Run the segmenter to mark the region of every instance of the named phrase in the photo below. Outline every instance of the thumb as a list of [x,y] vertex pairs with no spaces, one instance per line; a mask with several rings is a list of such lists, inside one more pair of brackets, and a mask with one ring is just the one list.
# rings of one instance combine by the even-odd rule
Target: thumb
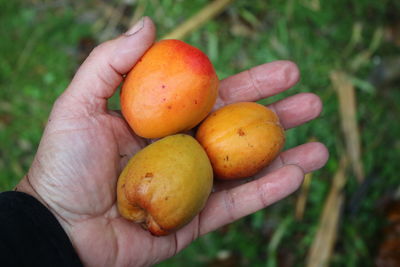
[[129,29],[126,33],[115,39],[101,44],[94,49],[78,70],[75,76],[65,92],[57,101],[57,103],[74,109],[74,113],[84,111],[89,113],[105,111],[107,107],[107,99],[111,97],[123,79],[123,75],[126,74],[153,43],[155,38],[155,26],[150,18],[145,17]]

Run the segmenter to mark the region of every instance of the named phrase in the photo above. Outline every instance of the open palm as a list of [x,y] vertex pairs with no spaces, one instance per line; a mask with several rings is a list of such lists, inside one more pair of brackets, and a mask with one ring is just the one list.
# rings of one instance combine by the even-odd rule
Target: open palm
[[[174,234],[162,237],[154,237],[139,226],[124,219],[119,215],[116,206],[116,184],[118,176],[131,156],[147,145],[148,141],[136,136],[119,113],[107,110],[107,99],[112,96],[123,78],[123,74],[127,73],[154,41],[155,29],[150,19],[145,18],[134,34],[122,36],[97,47],[83,64],[67,89],[55,103],[34,161],[28,173],[21,182],[17,189],[34,195],[52,211],[66,231],[83,263],[89,266],[137,266],[150,265],[172,256],[185,247],[198,237],[219,227],[267,206],[295,191],[301,183],[304,173],[318,169],[325,164],[328,154],[324,146],[319,143],[309,143],[283,152],[256,180],[243,184],[239,182],[216,184],[204,210],[186,226]],[[286,61],[278,61],[256,67],[221,81],[219,97],[215,108],[238,101],[253,101],[273,95],[288,89],[296,83],[299,77],[297,68],[293,63]],[[270,106],[278,115],[285,128],[292,128],[318,116],[321,110],[321,102],[317,96],[303,93],[285,99],[275,103]]]

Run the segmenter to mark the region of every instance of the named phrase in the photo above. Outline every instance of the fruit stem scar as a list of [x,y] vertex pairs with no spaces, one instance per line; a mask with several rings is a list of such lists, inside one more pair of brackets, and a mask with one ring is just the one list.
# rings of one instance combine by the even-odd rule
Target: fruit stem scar
[[240,127],[237,132],[239,136],[244,136],[245,134],[245,133]]

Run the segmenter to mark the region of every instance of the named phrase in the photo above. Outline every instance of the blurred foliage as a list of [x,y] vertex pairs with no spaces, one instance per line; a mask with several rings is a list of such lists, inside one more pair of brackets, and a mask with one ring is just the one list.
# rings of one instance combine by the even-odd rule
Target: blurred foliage
[[[287,132],[287,148],[301,144],[314,137],[328,146],[331,156],[327,166],[313,175],[303,221],[294,220],[295,195],[201,238],[175,257],[159,265],[164,266],[303,266],[316,229],[321,210],[344,146],[339,119],[337,98],[329,79],[330,71],[338,69],[350,74],[357,91],[358,113],[366,181],[360,186],[351,175],[345,189],[346,202],[342,215],[337,242],[331,264],[333,266],[372,266],[385,220],[382,211],[386,202],[394,196],[399,187],[398,164],[400,157],[400,107],[399,72],[388,80],[386,74],[400,65],[400,2],[393,0],[374,1],[270,0],[236,0],[219,16],[188,36],[185,40],[206,52],[214,64],[220,78],[224,78],[248,68],[274,60],[287,59],[298,63],[303,79],[291,90],[262,102],[269,103],[300,92],[312,92],[320,96],[324,104],[323,114],[314,121]],[[91,1],[47,0],[0,0],[0,55],[0,190],[10,190],[27,171],[33,158],[53,102],[66,88],[76,69],[90,50],[102,37],[115,36],[126,30],[132,16],[147,15],[155,20],[160,38],[202,8],[208,0]],[[115,9],[120,10],[126,22],[113,21]],[[118,109],[118,98],[110,99],[110,106]],[[394,59],[394,66],[389,65],[390,59]]]

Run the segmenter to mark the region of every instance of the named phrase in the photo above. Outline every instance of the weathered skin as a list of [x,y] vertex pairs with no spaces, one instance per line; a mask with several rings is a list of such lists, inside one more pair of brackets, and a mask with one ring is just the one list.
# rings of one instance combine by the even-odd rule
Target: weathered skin
[[162,40],[151,47],[128,74],[122,88],[121,97],[121,109],[124,116],[135,133],[146,138],[159,138],[191,129],[207,116],[215,103],[218,92],[218,85],[219,81],[211,62],[205,54],[196,48],[178,40]]
[[256,103],[248,102],[242,102],[229,105],[222,108],[211,114],[200,126],[195,137],[205,149],[212,164],[216,178],[225,179],[236,179],[249,177],[255,174],[270,163],[278,154],[284,144],[285,140],[284,131],[280,124],[276,114],[264,106]]
[[213,180],[213,171],[209,160],[204,150],[194,138],[188,135],[180,134],[166,137],[148,146],[136,154],[129,162],[118,179],[117,192],[118,208],[121,215],[127,219],[140,223],[154,235],[165,235],[177,230],[185,225],[202,210],[211,192]]

